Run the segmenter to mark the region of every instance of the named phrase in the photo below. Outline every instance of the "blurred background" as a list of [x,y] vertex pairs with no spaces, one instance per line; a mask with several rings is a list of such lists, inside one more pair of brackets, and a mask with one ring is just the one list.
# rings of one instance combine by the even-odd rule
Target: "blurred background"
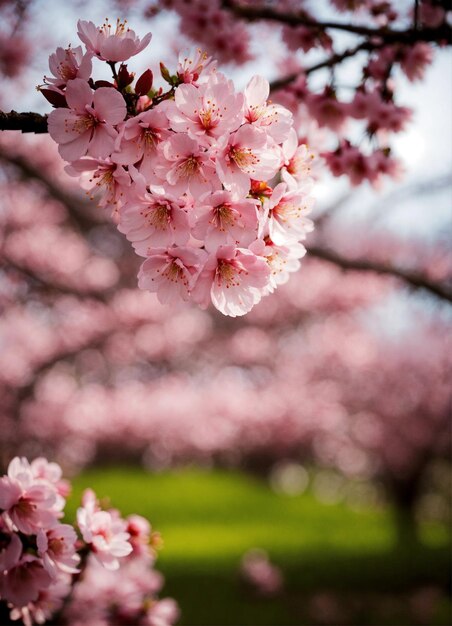
[[[0,138],[0,326],[1,466],[18,454],[33,458],[42,454],[60,463],[74,480],[73,515],[83,487],[90,486],[124,512],[144,514],[164,537],[158,565],[166,577],[165,592],[178,600],[182,613],[180,625],[385,624],[451,624],[450,581],[452,308],[444,293],[450,293],[452,258],[451,56],[447,48],[438,49],[421,82],[409,83],[401,73],[394,77],[399,102],[414,109],[413,121],[391,143],[404,168],[397,181],[386,178],[377,191],[366,182],[354,188],[346,177],[334,178],[318,156],[316,168],[316,233],[307,243],[313,247],[292,279],[243,318],[233,319],[186,305],[168,309],[135,287],[139,260],[111,220],[69,177],[50,137],[4,132]],[[128,63],[137,73],[162,61],[174,68],[178,49],[196,42],[178,2],[65,3],[39,0],[32,2],[0,2],[0,109],[47,113],[50,107],[35,88],[47,71],[47,54],[76,40],[76,21],[126,17],[138,34],[154,33],[149,51]],[[290,57],[277,28],[258,22],[249,26],[249,51],[236,51],[240,59],[220,65],[241,90],[256,72],[276,80]],[[331,136],[301,113],[298,121],[316,153],[330,149]],[[356,82],[362,64],[352,56],[335,76],[341,96]],[[313,64],[326,53],[318,49],[296,52],[299,63]],[[423,278],[440,290],[420,288],[405,276]],[[330,79],[328,67],[313,79],[320,89]],[[333,9],[323,2],[316,8],[326,18]],[[346,33],[334,45],[349,46]],[[360,136],[352,123],[348,136]],[[200,4],[186,2],[192,12]]]

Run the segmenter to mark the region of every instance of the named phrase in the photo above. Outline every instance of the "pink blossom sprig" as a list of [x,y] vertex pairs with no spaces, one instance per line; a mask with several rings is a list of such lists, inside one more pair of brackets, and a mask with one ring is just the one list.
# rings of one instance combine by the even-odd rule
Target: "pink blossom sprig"
[[[109,584],[118,586],[119,578],[124,589],[136,586],[132,607],[130,599],[117,595],[115,609],[130,618],[130,624],[153,624],[153,615],[159,615],[161,626],[170,626],[178,617],[177,605],[172,599],[158,600],[156,595],[163,583],[163,577],[154,570],[155,552],[153,545],[159,537],[153,535],[148,521],[136,515],[124,520],[116,510],[102,510],[93,491],[87,490],[83,497],[82,507],[78,509],[77,520],[80,536],[72,525],[60,523],[70,485],[61,478],[62,472],[58,465],[40,457],[31,463],[25,458],[16,457],[10,463],[6,474],[0,478],[0,613],[6,612],[11,620],[20,620],[27,626],[37,623],[42,624],[58,615],[67,620],[75,616],[86,624],[94,617],[88,603],[79,600],[96,589],[92,579],[101,579],[105,588],[104,570],[110,572]],[[96,611],[107,615],[110,603],[108,598],[97,598]]]
[[254,591],[263,596],[271,596],[278,595],[282,591],[284,583],[283,576],[280,568],[272,563],[265,551],[258,549],[252,549],[245,553],[242,558],[240,572],[243,579]]
[[[290,110],[269,101],[269,82],[257,75],[250,80],[243,94],[235,91],[232,81],[216,70],[216,63],[201,52],[180,55],[178,67],[173,74],[161,63],[160,72],[169,87],[166,91],[153,85],[153,72],[148,68],[137,80],[123,62],[144,49],[151,39],[150,33],[141,40],[120,21],[114,33],[108,22],[98,29],[90,22],[78,21],[78,34],[85,47],[59,49],[50,58],[49,66],[54,78],[46,78],[43,93],[55,108],[48,118],[49,134],[57,142],[60,156],[69,163],[65,171],[78,178],[88,193],[100,195],[100,206],[111,209],[115,221],[143,261],[138,276],[139,287],[157,293],[160,302],[167,304],[190,300],[205,308],[211,303],[223,314],[233,316],[243,315],[300,267],[299,259],[306,253],[302,242],[314,226],[307,216],[312,208],[310,165],[312,155],[305,146],[299,146]],[[92,56],[107,63],[112,70],[113,82],[92,80]]]

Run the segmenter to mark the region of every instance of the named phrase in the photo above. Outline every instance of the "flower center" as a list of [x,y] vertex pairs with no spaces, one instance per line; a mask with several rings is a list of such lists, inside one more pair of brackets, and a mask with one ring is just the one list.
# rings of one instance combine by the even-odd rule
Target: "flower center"
[[[126,27],[127,21],[121,22],[119,17],[116,22],[116,29],[113,34],[118,37],[122,37],[126,36],[130,29]],[[109,22],[108,18],[106,18],[105,22],[99,29],[99,33],[109,38],[112,34],[112,26]]]
[[72,50],[68,49],[65,55],[65,60],[59,63],[58,68],[58,73],[63,80],[67,82],[69,80],[76,78],[77,73],[77,69]]
[[286,201],[281,201],[277,206],[272,209],[272,215],[280,221],[285,222],[294,219],[298,218],[302,215],[303,207],[288,200]]
[[98,123],[94,116],[88,113],[88,114],[78,116],[76,120],[73,123],[72,127],[72,131],[77,133],[82,134],[94,128]]
[[158,204],[150,207],[146,210],[141,212],[150,226],[151,225],[157,229],[162,230],[166,230],[170,224],[171,218],[171,211],[170,207],[166,204]]
[[240,169],[253,168],[259,161],[255,154],[248,148],[238,147],[234,146],[230,148],[229,155],[230,159],[232,159]]
[[53,554],[58,555],[59,555],[64,552],[64,541],[62,537],[54,537],[56,538],[51,538],[48,543],[48,550],[52,552]]
[[251,123],[256,121],[261,117],[262,117],[265,112],[266,108],[266,105],[253,105],[255,106],[250,106],[247,112],[246,117],[247,121]]
[[146,128],[143,132],[143,139],[145,146],[146,151],[154,151],[157,146],[160,140],[160,133],[156,129],[150,128]]
[[[181,260],[177,258],[173,258],[167,265],[161,273],[161,276],[167,278],[171,282],[176,283],[181,282],[186,288],[188,285],[188,281],[186,275],[186,269],[183,264]],[[160,269],[156,271],[160,273]]]
[[215,277],[218,285],[224,284],[227,290],[232,287],[236,287],[240,285],[239,275],[244,272],[233,262],[224,260],[219,260],[216,271],[216,275]]
[[26,516],[30,515],[35,511],[36,507],[29,499],[25,497],[21,497],[17,503],[14,507],[15,510],[22,515]]
[[183,162],[179,164],[178,169],[178,174],[180,178],[190,178],[196,174],[197,174],[200,168],[200,164],[198,158],[192,154],[191,156],[187,157]]
[[213,216],[210,223],[221,231],[225,231],[229,227],[233,226],[236,220],[234,213],[229,204],[225,203],[215,207],[213,211]]

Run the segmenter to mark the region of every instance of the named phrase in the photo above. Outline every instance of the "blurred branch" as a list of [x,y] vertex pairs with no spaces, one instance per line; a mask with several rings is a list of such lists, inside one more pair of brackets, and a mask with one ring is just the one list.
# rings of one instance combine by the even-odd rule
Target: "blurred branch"
[[437,28],[425,28],[421,30],[412,29],[404,30],[394,30],[387,28],[370,28],[365,26],[329,21],[319,21],[312,18],[303,12],[293,13],[281,12],[268,7],[256,7],[239,5],[231,0],[223,0],[222,4],[223,8],[230,11],[240,18],[251,21],[260,20],[267,20],[279,22],[291,26],[301,26],[321,30],[334,29],[371,38],[378,38],[388,43],[400,43],[411,44],[417,41],[433,41],[444,40],[451,42],[452,29],[446,22]]
[[29,267],[21,264],[7,256],[2,250],[2,257],[5,263],[4,270],[12,269],[30,280],[34,284],[48,292],[53,293],[71,295],[80,298],[88,298],[96,300],[103,303],[107,302],[107,290],[104,291],[92,289],[78,289],[60,281],[47,278]]
[[334,67],[346,59],[353,57],[358,53],[365,50],[368,51],[383,47],[381,44],[373,44],[366,41],[352,48],[347,49],[341,53],[335,54],[328,58],[307,68],[300,69],[300,71],[289,75],[283,78],[273,81],[270,85],[271,91],[275,91],[284,87],[292,82],[301,75],[308,75],[321,69]]
[[403,281],[408,285],[417,289],[424,289],[444,300],[452,302],[452,291],[448,289],[443,285],[433,281],[423,274],[416,271],[405,270],[382,262],[363,259],[354,259],[345,257],[330,249],[317,246],[309,246],[308,251],[311,256],[316,257],[336,265],[346,270],[367,271],[393,276]]
[[383,196],[369,208],[369,213],[374,214],[374,217],[381,221],[389,217],[387,213],[381,210],[391,204],[391,216],[401,202],[407,199],[413,198],[418,199],[423,196],[435,194],[452,187],[452,176],[449,174],[442,175],[428,179],[422,180],[415,182],[410,181],[407,185],[393,190]]
[[0,130],[18,130],[24,133],[33,133],[40,134],[48,132],[47,121],[47,116],[32,112],[25,112],[19,113],[15,111],[11,111],[8,113],[0,111]]
[[14,401],[14,407],[12,413],[19,418],[21,404],[33,396],[36,384],[43,373],[50,369],[58,363],[62,361],[66,361],[77,356],[82,351],[88,349],[101,349],[105,342],[111,335],[111,329],[109,328],[105,331],[101,332],[95,337],[91,337],[89,341],[82,345],[78,345],[74,347],[70,347],[66,350],[58,353],[49,360],[37,365],[33,372],[33,377],[31,381],[17,388],[17,392]]
[[415,0],[414,3],[414,29],[416,30],[418,29],[419,17],[419,0]]
[[82,231],[90,228],[103,222],[104,220],[95,216],[92,210],[92,203],[81,199],[77,194],[66,191],[52,180],[43,170],[34,165],[27,159],[21,156],[8,154],[3,151],[0,155],[0,161],[15,167],[21,172],[24,178],[33,179],[41,183],[49,195],[54,199],[62,203],[66,208],[72,220]]

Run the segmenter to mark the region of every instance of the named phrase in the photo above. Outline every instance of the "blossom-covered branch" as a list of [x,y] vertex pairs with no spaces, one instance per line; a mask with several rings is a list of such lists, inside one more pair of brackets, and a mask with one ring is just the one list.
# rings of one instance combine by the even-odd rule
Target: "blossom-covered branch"
[[[438,281],[431,280],[422,271],[399,268],[392,264],[379,262],[375,260],[348,258],[332,249],[318,244],[307,248],[311,255],[336,265],[346,270],[372,272],[393,276],[415,289],[424,289],[437,297],[452,302],[452,292]],[[82,231],[96,226],[101,220],[94,211],[89,211],[90,204],[80,201],[78,196],[64,191],[61,186],[54,183],[42,170],[37,168],[24,157],[8,155],[4,153],[0,158],[17,167],[28,177],[35,179],[44,185],[51,196],[62,202],[68,210],[72,220]],[[4,258],[8,265],[29,276],[34,281],[43,285],[44,289],[52,289],[56,292],[91,296],[104,302],[107,295],[105,292],[93,290],[84,293],[66,284],[56,283],[49,277],[40,276],[30,268],[4,256]],[[322,217],[317,219],[318,225],[322,222]],[[348,198],[348,193],[342,201]]]
[[417,41],[434,42],[440,40],[451,41],[452,29],[446,22],[435,28],[411,28],[404,30],[394,30],[390,28],[371,28],[361,25],[312,19],[306,11],[288,12],[280,11],[264,6],[255,7],[238,3],[233,0],[222,0],[222,6],[226,9],[231,11],[238,17],[252,21],[259,20],[266,20],[279,22],[293,27],[302,26],[318,30],[337,30],[372,38],[380,39],[388,43],[400,43],[411,44]]

